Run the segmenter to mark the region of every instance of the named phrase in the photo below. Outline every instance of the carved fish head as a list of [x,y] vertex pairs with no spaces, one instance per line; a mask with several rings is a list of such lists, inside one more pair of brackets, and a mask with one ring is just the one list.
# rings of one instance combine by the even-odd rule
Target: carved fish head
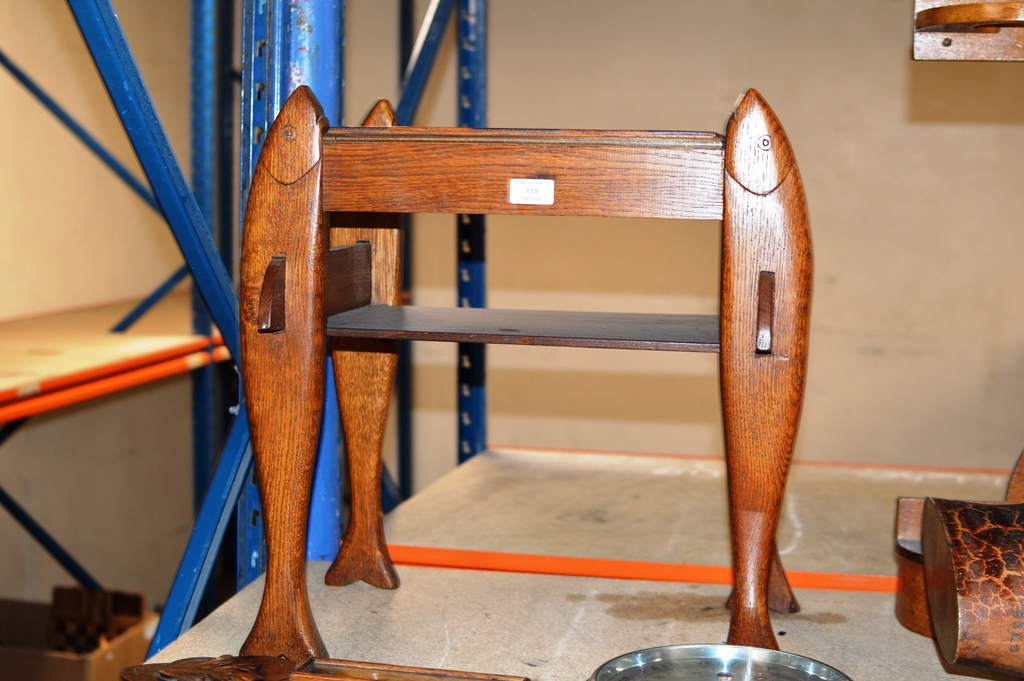
[[756,90],[751,89],[741,96],[729,120],[726,131],[725,167],[729,175],[750,192],[762,195],[770,194],[785,180],[796,164],[788,138],[775,113]]
[[321,105],[309,87],[304,85],[297,88],[287,99],[267,133],[264,143],[264,152],[260,154],[259,164],[265,167],[277,181],[283,184],[291,184],[302,178],[320,161],[322,154],[322,136],[329,124]]

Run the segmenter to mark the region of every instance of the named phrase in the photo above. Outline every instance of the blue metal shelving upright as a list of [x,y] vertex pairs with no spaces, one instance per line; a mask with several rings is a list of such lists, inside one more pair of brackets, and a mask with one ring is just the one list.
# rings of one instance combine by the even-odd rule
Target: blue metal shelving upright
[[[243,214],[250,179],[266,132],[289,94],[302,84],[312,87],[331,125],[342,125],[344,78],[344,0],[243,0],[242,113],[240,147],[240,219]],[[306,555],[311,559],[328,560],[334,557],[341,538],[341,506],[338,407],[332,379],[329,375],[320,447],[318,451]],[[237,587],[241,588],[259,576],[265,567],[258,492],[253,475],[248,475],[238,502]]]
[[[109,0],[67,0],[153,192],[154,202],[165,215],[208,313],[234,359],[239,357],[237,298],[225,260],[232,261],[232,247],[214,239],[207,225],[230,214],[221,197],[218,211],[215,190],[202,183],[206,177],[219,175],[203,164],[218,152],[205,147],[195,149],[198,201],[186,182]],[[242,203],[263,136],[288,93],[300,84],[311,84],[334,125],[341,124],[343,82],[344,0],[243,0],[241,143],[240,178]],[[252,460],[244,401],[240,402],[199,507],[195,524],[149,651],[154,655],[191,626],[229,520],[248,477]],[[485,0],[459,0],[460,84],[460,123],[479,126],[484,124]],[[432,0],[407,66],[396,114],[400,125],[412,123],[453,7],[454,0]],[[310,531],[309,556],[332,557],[341,532],[338,505],[337,425],[323,437],[320,459],[330,464],[318,473],[317,484],[326,487],[330,509],[314,511],[325,524]],[[206,40],[217,30],[205,23],[220,4],[215,0],[195,0],[196,52],[209,52]],[[240,556],[248,565],[240,583],[259,573],[261,539],[247,535],[240,537]],[[460,289],[460,297],[483,303],[482,257],[459,262],[481,276],[472,279],[474,288]],[[197,133],[210,141],[226,135],[205,118],[204,101],[196,105]],[[482,449],[484,420],[482,393],[477,391],[475,404],[468,407]],[[259,509],[252,494],[238,509],[241,527],[259,527],[248,522]],[[196,88],[206,93],[218,91],[197,71]],[[483,239],[482,223],[472,218],[459,220],[477,226],[473,233]],[[478,251],[471,245],[468,252],[482,256],[482,240]],[[336,405],[327,408],[336,419]]]
[[[458,85],[458,126],[474,128],[486,128],[486,55],[487,51],[486,0],[459,0],[457,21]],[[481,344],[458,343],[458,461],[462,463],[486,448],[486,346]],[[458,215],[457,220],[457,293],[459,307],[486,307],[485,217],[481,215]]]
[[[112,6],[108,0],[67,0],[114,106],[161,209],[165,216],[199,291],[233,358],[239,357],[239,332],[237,314],[237,298],[229,275],[213,238],[174,154]],[[201,505],[180,567],[151,646],[151,652],[156,652],[191,626],[231,513],[231,501],[235,499],[251,455],[244,405],[240,403],[237,417],[231,425],[227,440]]]
[[[230,0],[191,0],[191,65],[190,82],[191,162],[191,186],[198,206],[213,235],[222,261],[230,273],[234,260],[233,189],[231,185],[233,161],[233,113],[236,90],[233,67],[234,2]],[[229,402],[234,402],[231,384],[220,367],[213,364],[192,371],[193,497],[197,511],[210,479],[217,452],[227,426]],[[193,284],[192,309],[192,329],[195,334],[210,337],[213,331],[213,323],[197,287]]]

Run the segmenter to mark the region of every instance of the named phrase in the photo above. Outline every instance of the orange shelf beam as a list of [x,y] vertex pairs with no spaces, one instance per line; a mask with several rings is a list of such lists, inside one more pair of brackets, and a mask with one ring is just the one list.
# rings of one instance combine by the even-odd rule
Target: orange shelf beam
[[[179,374],[190,371],[217,361],[228,359],[230,355],[225,347],[219,346],[209,350],[203,350],[173,357],[137,368],[123,369],[137,365],[134,360],[120,365],[122,372],[83,382],[79,381],[69,387],[48,392],[14,402],[0,407],[0,424],[40,414]],[[199,341],[201,347],[210,343],[206,338]],[[58,383],[67,379],[63,377],[53,382]],[[109,374],[109,366],[104,368],[104,373]],[[89,373],[81,371],[77,376]],[[150,363],[154,357],[149,356]]]

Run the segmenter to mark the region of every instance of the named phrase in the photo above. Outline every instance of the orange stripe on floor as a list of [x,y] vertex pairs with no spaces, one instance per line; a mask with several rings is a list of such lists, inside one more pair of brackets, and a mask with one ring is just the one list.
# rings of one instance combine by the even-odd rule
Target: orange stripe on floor
[[[729,585],[732,581],[732,569],[728,567],[670,563],[496,552],[401,545],[389,545],[390,556],[397,565],[485,570],[539,574],[715,584]],[[896,577],[890,576],[786,570],[789,581],[794,588],[891,593],[896,592]]]

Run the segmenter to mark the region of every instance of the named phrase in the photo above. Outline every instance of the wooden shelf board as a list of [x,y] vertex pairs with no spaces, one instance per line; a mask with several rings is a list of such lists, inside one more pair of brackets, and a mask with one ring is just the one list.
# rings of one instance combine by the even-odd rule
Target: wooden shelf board
[[691,315],[585,312],[567,312],[465,308],[440,308],[370,305],[331,316],[327,321],[327,335],[336,337],[396,339],[483,343],[704,352],[717,352],[719,348],[719,317],[712,315]]
[[[189,334],[191,308],[187,295],[172,295],[162,301],[135,327],[125,333],[113,333],[108,330],[133,307],[133,303],[119,303],[4,322],[0,326],[0,422],[38,413],[54,408],[196,367],[211,360],[210,348],[219,344],[220,340]],[[130,374],[131,380],[117,379]]]

